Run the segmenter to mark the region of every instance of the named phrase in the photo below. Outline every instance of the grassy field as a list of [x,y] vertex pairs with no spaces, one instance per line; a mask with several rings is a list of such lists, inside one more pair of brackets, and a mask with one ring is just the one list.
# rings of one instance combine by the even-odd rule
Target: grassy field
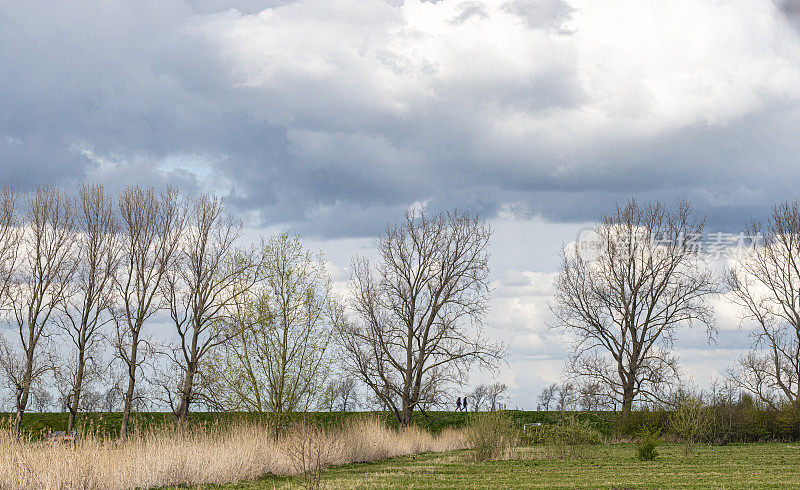
[[[401,457],[377,463],[348,465],[328,469],[323,476],[323,487],[332,488],[533,488],[544,487],[567,488],[583,487],[650,488],[701,487],[726,488],[785,487],[800,485],[800,444],[769,443],[765,444],[735,444],[723,446],[700,446],[693,456],[685,456],[680,446],[666,444],[659,447],[659,457],[650,463],[635,459],[635,447],[630,444],[599,445],[581,459],[547,459],[541,448],[519,448],[515,459],[481,463],[470,461],[469,450]],[[303,481],[298,477],[268,477],[255,481],[220,487],[227,489],[298,488]]]

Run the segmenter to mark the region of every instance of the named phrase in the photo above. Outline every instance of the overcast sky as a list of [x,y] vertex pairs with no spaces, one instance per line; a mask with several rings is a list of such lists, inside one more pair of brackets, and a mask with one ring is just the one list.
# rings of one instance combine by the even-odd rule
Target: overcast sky
[[[797,198],[800,109],[800,4],[765,0],[674,0],[657,2],[602,0],[491,0],[423,2],[418,0],[184,1],[0,1],[0,178],[28,187],[44,181],[69,186],[81,181],[101,182],[116,190],[130,183],[175,184],[187,192],[212,191],[222,195],[255,233],[281,229],[300,234],[310,246],[325,250],[337,280],[345,281],[350,255],[369,252],[377,235],[409,206],[422,204],[433,210],[456,207],[476,210],[495,225],[493,271],[495,294],[489,330],[511,343],[511,356],[500,377],[513,385],[514,404],[534,409],[536,391],[559,377],[564,356],[558,333],[547,329],[549,296],[559,248],[615,204],[628,198],[691,201],[713,231],[740,232],[747,217],[764,217],[773,201]],[[686,374],[701,383],[723,371],[748,343],[734,316],[721,312],[721,338],[709,347],[702,331],[685,336],[680,351]]]

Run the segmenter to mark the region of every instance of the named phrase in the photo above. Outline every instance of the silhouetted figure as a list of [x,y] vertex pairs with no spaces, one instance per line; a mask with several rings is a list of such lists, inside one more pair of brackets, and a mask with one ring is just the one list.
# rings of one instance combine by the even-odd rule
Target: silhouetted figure
[[457,406],[456,411],[460,411],[461,409],[461,399],[459,396],[457,399]]
[[464,397],[462,407],[463,405],[463,410],[464,412],[468,411],[467,408],[467,397]]

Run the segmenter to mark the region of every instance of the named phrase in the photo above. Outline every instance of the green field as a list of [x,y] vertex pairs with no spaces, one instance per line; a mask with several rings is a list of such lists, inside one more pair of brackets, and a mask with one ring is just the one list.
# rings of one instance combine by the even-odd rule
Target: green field
[[[689,487],[738,488],[800,486],[800,444],[767,443],[763,444],[734,444],[723,446],[700,446],[694,455],[686,456],[680,446],[665,444],[658,448],[660,455],[654,462],[644,462],[636,460],[634,446],[630,444],[613,444],[598,446],[579,459],[547,459],[541,448],[519,448],[516,459],[479,463],[471,461],[468,451],[410,456],[369,464],[356,464],[328,469],[323,476],[323,488],[527,488],[545,487],[568,488],[582,487],[597,488],[666,488]],[[228,489],[296,488],[302,486],[302,479],[267,477],[260,480],[222,487]]]

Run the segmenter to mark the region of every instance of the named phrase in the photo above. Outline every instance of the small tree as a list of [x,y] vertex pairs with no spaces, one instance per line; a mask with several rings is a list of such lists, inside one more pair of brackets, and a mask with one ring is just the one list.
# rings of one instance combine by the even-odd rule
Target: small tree
[[395,417],[401,426],[409,426],[413,412],[419,404],[432,401],[425,396],[438,391],[437,387],[452,383],[463,383],[467,367],[474,362],[492,365],[502,356],[503,349],[483,338],[480,331],[488,303],[488,244],[492,230],[475,216],[456,212],[429,216],[422,212],[408,212],[402,225],[390,227],[379,242],[379,259],[375,265],[362,258],[353,259],[351,277],[352,305],[356,320],[342,325],[338,336],[344,350],[348,369],[370,388],[377,398]]
[[474,388],[474,390],[468,395],[472,402],[472,406],[474,411],[479,411],[483,405],[489,398],[489,387],[485,384],[480,384]]
[[498,403],[506,398],[506,393],[509,387],[504,383],[496,382],[488,386],[487,391],[487,396],[491,409],[491,411],[495,411],[498,405]]
[[543,389],[538,398],[539,407],[545,411],[549,411],[552,404],[556,398],[558,391],[558,385],[555,383],[553,383]]
[[349,411],[356,410],[359,404],[358,394],[355,377],[349,376],[343,376],[345,377],[336,378],[330,381],[325,389],[323,404],[324,408],[328,411],[341,411],[345,412]]
[[688,455],[693,453],[697,442],[706,434],[709,428],[710,422],[701,396],[693,393],[685,392],[680,392],[676,397],[674,404],[674,408],[669,420],[669,427],[671,432],[680,439],[683,444],[684,453]]
[[327,347],[342,312],[332,296],[331,283],[322,258],[314,255],[303,248],[299,239],[283,234],[272,238],[264,243],[261,276],[258,284],[247,294],[238,297],[228,327],[232,333],[217,357],[215,375],[217,403],[230,409],[272,412],[279,425],[285,413],[306,410],[321,398],[328,369]]
[[577,401],[578,395],[575,385],[570,382],[566,382],[558,388],[556,399],[556,410],[563,412],[573,409]]

